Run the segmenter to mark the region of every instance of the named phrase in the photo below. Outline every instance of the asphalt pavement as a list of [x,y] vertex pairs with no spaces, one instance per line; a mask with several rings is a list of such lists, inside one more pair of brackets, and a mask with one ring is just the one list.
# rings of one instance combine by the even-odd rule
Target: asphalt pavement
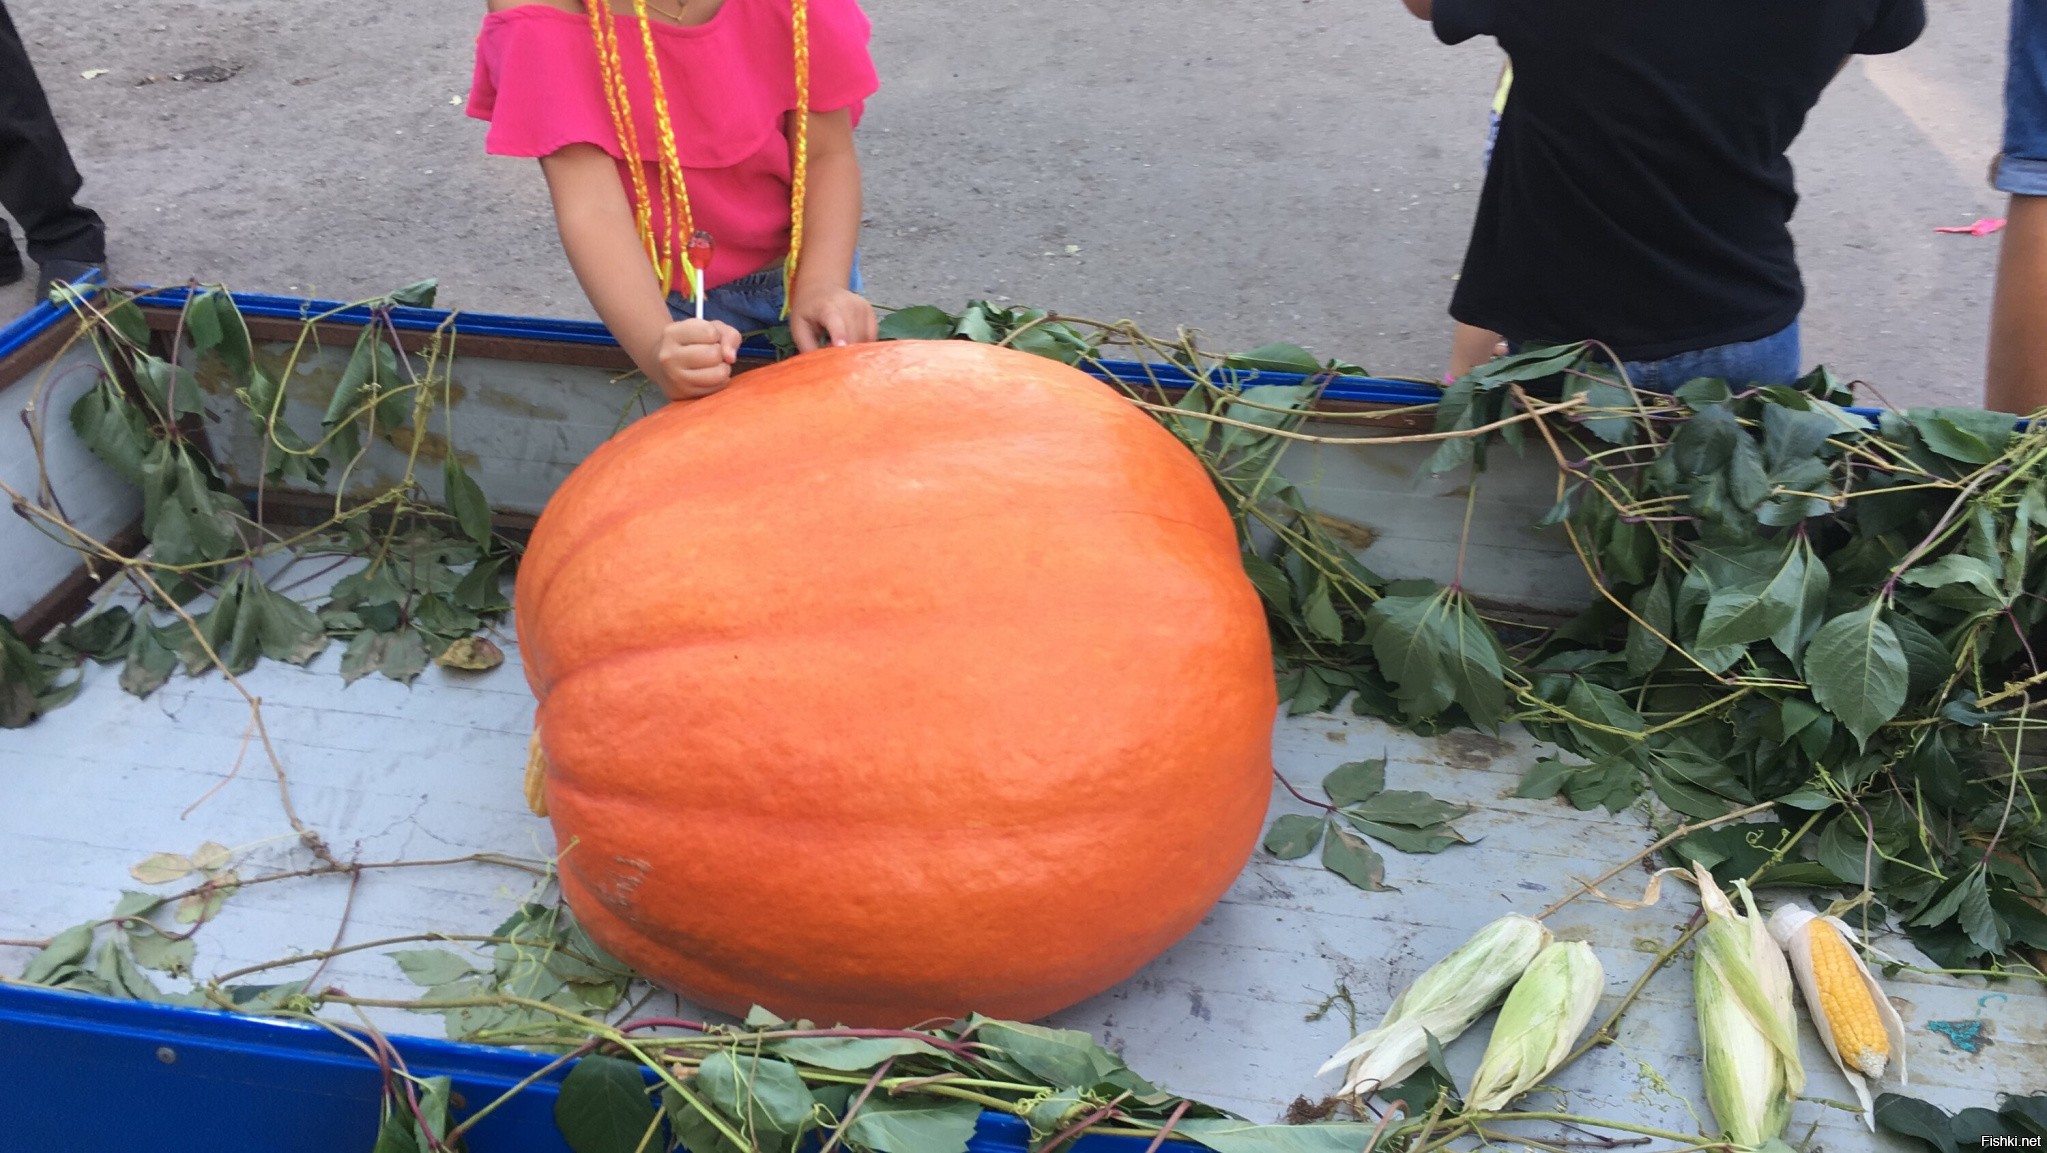
[[[1120,0],[1105,4],[868,0],[883,85],[860,131],[868,197],[863,266],[874,300],[889,305],[991,298],[1170,331],[1185,324],[1224,349],[1287,339],[1387,374],[1437,375],[1448,346],[1447,304],[1477,199],[1486,112],[1501,56],[1487,40],[1446,49],[1395,0]],[[82,198],[109,219],[116,275],[142,282],[223,281],[236,288],[354,299],[433,275],[448,307],[569,317],[592,315],[560,252],[537,164],[483,155],[483,125],[462,115],[482,0],[170,0],[14,1],[9,4],[88,182]],[[1997,239],[1934,233],[2003,212],[1983,173],[1999,142],[2006,0],[1930,0],[1931,28],[1906,54],[1853,62],[1827,92],[1794,151],[1803,198],[1795,223],[1808,289],[1806,352],[1901,405],[1977,401]],[[0,315],[26,307],[28,291],[0,291]]]

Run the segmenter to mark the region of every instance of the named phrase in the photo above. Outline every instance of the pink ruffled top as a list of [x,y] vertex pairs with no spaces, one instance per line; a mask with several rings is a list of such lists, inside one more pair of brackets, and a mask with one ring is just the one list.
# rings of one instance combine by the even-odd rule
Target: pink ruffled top
[[[779,262],[788,253],[792,156],[785,115],[796,108],[790,0],[729,0],[703,25],[683,26],[650,20],[695,227],[712,233],[716,247],[707,282],[714,287]],[[595,144],[619,160],[620,178],[631,195],[632,182],[606,98],[588,17],[542,4],[530,4],[487,14],[477,41],[476,65],[467,113],[490,123],[485,150],[498,156],[543,157],[573,143]],[[855,120],[879,83],[867,48],[871,26],[856,0],[809,0],[811,111],[851,108]],[[640,21],[622,16],[617,25],[621,60],[658,230],[672,227],[661,219],[658,136]]]

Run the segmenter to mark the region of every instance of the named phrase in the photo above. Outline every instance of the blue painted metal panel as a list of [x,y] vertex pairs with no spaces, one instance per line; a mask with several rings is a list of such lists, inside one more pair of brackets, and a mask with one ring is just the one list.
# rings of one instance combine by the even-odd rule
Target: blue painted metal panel
[[[381,1078],[378,1068],[353,1045],[316,1025],[7,985],[0,990],[0,1150],[12,1153],[67,1153],[143,1147],[155,1153],[275,1153],[280,1150],[363,1152],[371,1148],[380,1116]],[[458,1118],[494,1099],[551,1060],[528,1052],[394,1035],[388,1039],[416,1077],[449,1076],[463,1103]],[[468,1143],[480,1153],[570,1153],[552,1119],[563,1068],[547,1075],[474,1126]],[[1024,1153],[1030,1140],[1026,1126],[1013,1116],[985,1112],[968,1153]],[[1149,1143],[1133,1137],[1091,1136],[1080,1141],[1078,1153],[1142,1153]]]
[[[430,332],[448,325],[458,335],[495,336],[573,344],[616,346],[616,342],[602,323],[397,306],[391,312],[391,323],[400,330]],[[299,320],[322,319],[338,323],[363,324],[370,320],[370,309],[343,302],[258,293],[233,293],[233,299],[245,315]],[[1441,390],[1429,383],[1392,378],[1333,376],[1324,378],[1323,396],[1337,401],[1404,406],[1434,403]],[[1142,387],[1153,382],[1180,390],[1194,382],[1194,374],[1179,365],[1106,359],[1082,369],[1103,381]],[[14,351],[63,317],[63,311],[45,302],[0,331],[0,358]],[[1241,386],[1301,384],[1313,378],[1303,374],[1232,369],[1230,379]],[[148,291],[140,298],[144,303],[178,308],[196,290],[179,286]],[[748,356],[772,359],[777,353],[771,344],[759,339],[746,342],[741,351]],[[1853,408],[1847,410],[1874,422],[1878,414],[1875,409]]]
[[[43,300],[0,329],[0,360],[10,356],[57,324],[69,314],[69,310]],[[78,282],[83,285],[97,285],[101,274],[95,272]]]

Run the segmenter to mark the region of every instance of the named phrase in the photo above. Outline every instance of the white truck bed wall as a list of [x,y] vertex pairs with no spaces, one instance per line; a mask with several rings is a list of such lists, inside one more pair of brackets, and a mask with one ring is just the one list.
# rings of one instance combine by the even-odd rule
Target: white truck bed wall
[[[432,500],[441,494],[441,460],[451,444],[498,512],[535,516],[573,468],[616,430],[663,401],[640,381],[604,366],[519,359],[521,341],[490,340],[488,353],[465,353],[458,339],[452,382],[435,403],[413,473]],[[1429,477],[1421,468],[1436,446],[1429,441],[1365,447],[1300,443],[1289,449],[1281,471],[1307,491],[1311,504],[1350,530],[1362,560],[1385,577],[1449,580],[1456,574],[1468,476],[1464,471]],[[1496,445],[1480,484],[1462,578],[1473,595],[1491,602],[1552,612],[1574,612],[1589,600],[1590,584],[1561,531],[1532,528],[1555,501],[1556,469],[1538,441],[1524,457]],[[224,473],[235,484],[252,489],[264,471],[264,443],[216,370],[199,375],[207,394],[207,432]],[[317,349],[307,346],[291,369],[284,418],[308,441],[317,439],[321,416],[352,351],[351,341],[329,340]],[[403,478],[413,436],[403,430],[373,444],[346,484],[352,493],[378,493]],[[1304,431],[1323,436],[1392,436],[1413,430],[1362,427],[1353,422],[1314,422]],[[264,371],[281,375],[292,362],[289,342],[259,342],[257,354]]]
[[[92,454],[74,432],[68,417],[72,406],[98,380],[101,365],[89,344],[66,342],[75,327],[67,321],[61,321],[0,362],[0,480],[35,501],[45,481],[71,523],[100,541],[110,541],[141,518],[141,501],[138,491]],[[42,602],[81,567],[81,555],[54,537],[48,526],[19,515],[0,516],[0,614],[17,619]],[[45,475],[39,468],[31,427],[43,438]]]

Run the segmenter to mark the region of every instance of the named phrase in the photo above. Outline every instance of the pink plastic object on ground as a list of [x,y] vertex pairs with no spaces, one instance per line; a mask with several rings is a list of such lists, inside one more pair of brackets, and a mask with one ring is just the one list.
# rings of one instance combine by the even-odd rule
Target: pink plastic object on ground
[[1964,234],[1976,236],[1986,236],[2003,228],[2006,224],[2006,220],[2001,218],[1981,218],[1971,225],[1965,226],[1941,226],[1934,229],[1937,233]]

